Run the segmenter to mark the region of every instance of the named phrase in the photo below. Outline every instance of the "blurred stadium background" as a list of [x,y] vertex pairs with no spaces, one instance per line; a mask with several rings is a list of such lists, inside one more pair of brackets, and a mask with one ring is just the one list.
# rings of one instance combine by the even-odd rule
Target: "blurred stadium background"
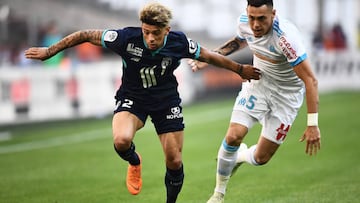
[[[23,51],[30,46],[43,46],[76,30],[97,28],[102,29],[139,25],[138,10],[147,0],[0,0],[0,202],[164,202],[163,167],[162,152],[150,121],[134,140],[144,159],[144,188],[141,194],[135,197],[128,194],[123,183],[127,165],[118,158],[112,149],[111,128],[111,116],[114,105],[113,95],[121,82],[121,62],[118,56],[88,44],[67,50],[46,62],[24,60]],[[258,167],[243,166],[243,175],[233,177],[226,202],[275,202],[279,203],[358,202],[360,175],[358,137],[360,86],[360,0],[273,0],[278,13],[294,21],[302,33],[319,81],[320,95],[320,122],[323,139],[321,152],[315,157],[304,156],[304,144],[299,144],[298,139],[303,131],[306,118],[306,110],[303,106],[286,143],[269,165]],[[217,150],[226,130],[233,102],[241,84],[236,75],[227,71],[212,67],[193,74],[184,62],[176,73],[180,83],[179,89],[185,105],[184,112],[187,127],[183,158],[186,164],[186,179],[179,202],[194,203],[205,202],[213,189]],[[210,49],[216,47],[236,33],[236,17],[246,8],[246,0],[220,0],[158,0],[173,9],[172,29],[185,31],[187,35]],[[247,49],[230,57],[242,63],[251,63],[251,53]],[[246,143],[255,143],[260,129],[256,125],[246,138]]]
[[[121,81],[121,62],[117,56],[105,50],[86,44],[65,51],[45,62],[31,61],[23,58],[23,51],[30,46],[47,46],[64,36],[76,30],[97,28],[102,29],[139,25],[138,12],[141,6],[148,1],[142,0],[64,0],[60,1],[50,0],[0,0],[0,125],[36,121],[90,117],[100,117],[111,114],[114,104],[112,98]],[[360,90],[360,59],[359,54],[360,0],[296,0],[288,1],[274,0],[278,13],[294,21],[303,34],[316,73],[320,81],[320,91],[324,92],[342,89]],[[225,0],[221,1],[180,0],[166,1],[161,2],[173,9],[174,17],[172,24],[173,31],[179,29],[208,48],[214,48],[236,34],[236,18],[246,8],[246,1]],[[209,68],[194,75],[184,62],[176,73],[180,83],[179,89],[185,105],[206,98],[218,98],[235,95],[241,83],[233,73],[215,68]],[[251,63],[251,53],[247,49],[230,57],[243,63]]]

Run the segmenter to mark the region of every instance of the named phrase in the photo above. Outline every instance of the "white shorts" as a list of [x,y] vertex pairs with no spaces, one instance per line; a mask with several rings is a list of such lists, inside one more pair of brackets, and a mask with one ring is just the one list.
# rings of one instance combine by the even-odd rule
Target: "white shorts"
[[237,123],[246,126],[249,130],[258,121],[262,126],[261,136],[275,143],[282,144],[289,130],[297,115],[299,109],[303,103],[304,93],[304,88],[297,92],[280,90],[273,87],[269,88],[268,84],[264,84],[264,81],[255,81],[244,83],[242,89],[236,99],[233,109],[231,120],[232,123]]

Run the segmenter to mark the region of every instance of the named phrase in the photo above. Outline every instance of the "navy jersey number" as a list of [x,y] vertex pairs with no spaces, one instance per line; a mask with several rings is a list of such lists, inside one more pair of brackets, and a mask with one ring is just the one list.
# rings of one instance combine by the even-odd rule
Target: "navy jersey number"
[[157,81],[155,75],[155,71],[153,70],[157,67],[155,66],[151,67],[145,67],[140,70],[140,75],[142,79],[144,89],[145,88],[147,88],[158,85],[157,84]]

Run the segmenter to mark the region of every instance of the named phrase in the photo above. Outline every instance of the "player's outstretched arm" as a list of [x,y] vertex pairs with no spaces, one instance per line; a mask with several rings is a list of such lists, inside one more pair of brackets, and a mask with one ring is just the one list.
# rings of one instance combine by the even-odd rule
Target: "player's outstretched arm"
[[[247,46],[247,44],[245,40],[240,40],[239,38],[235,37],[229,40],[221,46],[213,51],[221,55],[226,56],[227,56]],[[188,62],[194,72],[198,70],[202,69],[208,66],[208,63],[190,59]],[[245,73],[245,75],[248,75],[249,73]],[[249,71],[247,70],[245,70],[245,72]],[[249,65],[245,65],[243,66],[247,66]],[[244,68],[247,69],[247,68],[248,67]]]
[[101,46],[101,38],[103,31],[104,30],[81,30],[83,31],[78,31],[71,34],[63,38],[63,39],[49,47],[32,47],[26,50],[25,53],[25,57],[29,59],[32,59],[45,60],[55,55],[59,52],[63,50],[77,45],[85,42],[89,42],[95,45],[100,46]]
[[311,155],[316,154],[320,149],[321,143],[321,139],[320,130],[318,126],[318,107],[319,103],[318,92],[318,82],[316,78],[311,69],[309,61],[305,60],[295,67],[294,68],[296,73],[303,81],[305,85],[306,91],[306,100],[308,115],[307,127],[304,133],[300,139],[301,142],[306,140],[306,146],[305,153]]
[[232,60],[224,56],[212,51],[210,51],[205,48],[201,48],[200,52],[200,56],[198,60],[204,62],[223,68],[230,70],[240,75],[243,79],[248,80],[254,79],[256,80],[260,79],[261,74],[259,69],[256,68],[250,65],[245,65],[239,64]]
[[213,51],[225,56],[227,56],[233,53],[246,47],[247,47],[247,42],[244,40],[240,40],[239,38],[235,37],[229,40],[221,46],[221,47],[214,50]]

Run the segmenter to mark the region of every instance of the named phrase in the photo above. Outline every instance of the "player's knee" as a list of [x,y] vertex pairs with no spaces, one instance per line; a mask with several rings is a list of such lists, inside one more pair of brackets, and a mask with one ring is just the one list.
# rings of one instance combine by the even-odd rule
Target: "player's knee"
[[169,157],[167,158],[166,159],[166,164],[168,168],[176,169],[181,167],[182,165],[182,159],[179,157]]
[[228,145],[235,146],[239,146],[243,139],[243,136],[241,136],[235,133],[228,133],[226,136],[226,142]]
[[123,149],[127,149],[130,147],[132,140],[128,137],[130,136],[120,136],[119,134],[115,135],[114,133],[113,140],[114,144],[117,149],[119,150]]
[[226,136],[226,140],[227,144],[231,145],[232,146],[236,146],[240,145],[240,144],[245,136],[247,132],[247,128],[241,125],[237,124],[230,124],[230,126],[227,132]]

